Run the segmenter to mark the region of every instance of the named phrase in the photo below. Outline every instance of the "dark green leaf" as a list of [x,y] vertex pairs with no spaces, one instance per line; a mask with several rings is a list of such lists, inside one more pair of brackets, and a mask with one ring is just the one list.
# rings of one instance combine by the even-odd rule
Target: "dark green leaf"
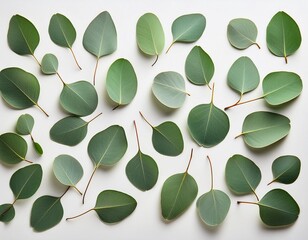
[[0,222],[8,223],[9,222],[15,217],[15,210],[13,204],[4,204],[0,205]]
[[34,120],[32,116],[28,114],[23,114],[18,118],[16,128],[16,132],[21,135],[27,135],[31,134],[34,124]]
[[43,150],[40,144],[36,142],[33,142],[34,148],[37,153],[41,155],[43,154]]

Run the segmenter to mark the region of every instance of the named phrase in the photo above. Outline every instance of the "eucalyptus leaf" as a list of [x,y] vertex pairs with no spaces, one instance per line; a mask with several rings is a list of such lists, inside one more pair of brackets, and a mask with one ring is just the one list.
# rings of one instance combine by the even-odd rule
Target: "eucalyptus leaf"
[[13,204],[4,204],[0,205],[0,222],[8,223],[9,222],[15,217],[15,210]]
[[269,23],[267,27],[266,34],[266,38],[267,46],[271,53],[277,56],[285,58],[285,62],[287,63],[287,57],[291,55],[300,47],[302,39],[301,38],[301,33],[299,28],[297,24],[291,16],[284,12],[280,11],[273,16]]
[[209,87],[209,84],[214,74],[215,69],[214,64],[210,56],[199,46],[195,46],[190,52],[187,57],[185,63],[185,73],[188,80],[192,83],[196,85],[208,85]]
[[154,79],[152,87],[152,91],[154,95],[160,103],[169,108],[173,109],[180,108],[184,103],[185,99],[188,94],[185,89],[185,82],[183,78],[179,73],[171,71],[167,71],[169,72],[162,72],[157,75]]
[[236,137],[242,136],[245,143],[249,146],[253,148],[263,148],[273,144],[277,142],[286,136],[287,136],[290,130],[290,120],[286,117],[282,115],[276,113],[263,111],[259,111],[250,114],[245,118],[242,129],[242,133]]
[[157,16],[152,13],[147,13],[143,15],[138,19],[138,20],[136,28],[136,33],[137,43],[140,50],[147,55],[156,56],[156,59],[152,66],[157,62],[158,56],[162,53],[165,43],[165,37],[164,33],[163,28]]
[[136,94],[137,90],[137,77],[133,67],[129,61],[122,58],[115,61],[110,67],[107,73],[106,84],[106,89],[108,94],[112,101],[113,101],[119,105],[117,106],[129,104],[132,101]]
[[40,144],[36,142],[33,142],[34,148],[37,153],[41,155],[43,154],[43,150]]
[[273,180],[269,183],[276,182],[287,184],[290,184],[294,182],[298,177],[300,172],[301,166],[301,162],[299,158],[295,156],[291,155],[284,155],[286,156],[277,157],[279,158],[275,159],[272,165]]
[[58,70],[58,60],[56,56],[52,54],[48,53],[50,54],[45,54],[41,62],[41,71],[45,74],[49,75],[54,74],[56,74]]
[[96,57],[96,66],[95,66],[93,82],[95,86],[95,78],[96,72],[98,65],[99,59],[104,56],[111,54],[116,51],[117,47],[117,34],[115,25],[109,12],[104,11],[94,18],[89,25],[86,30],[83,36],[83,45],[85,49]]
[[31,134],[32,130],[33,130],[34,122],[34,118],[29,114],[23,114],[18,118],[16,128],[16,132],[21,135],[27,135]]
[[237,18],[230,21],[227,28],[227,36],[229,41],[232,46],[238,49],[245,49],[254,44],[260,49],[260,47],[256,42],[256,40],[258,32],[256,25],[251,20],[243,18]]

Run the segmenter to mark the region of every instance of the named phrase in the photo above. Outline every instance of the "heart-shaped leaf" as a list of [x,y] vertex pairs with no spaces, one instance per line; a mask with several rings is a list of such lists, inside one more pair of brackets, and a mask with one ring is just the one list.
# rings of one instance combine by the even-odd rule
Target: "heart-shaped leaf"
[[10,187],[15,197],[15,200],[22,199],[26,199],[32,197],[38,189],[41,183],[43,173],[42,170],[41,166],[38,164],[32,164],[29,166],[27,166],[16,171],[12,176],[10,180]]
[[158,57],[161,53],[163,50],[165,42],[165,37],[164,33],[163,28],[157,16],[152,13],[147,13],[143,15],[142,15],[138,20],[136,28],[136,33],[137,43],[140,50],[147,55],[156,56],[156,59],[152,66],[155,64],[158,59]]
[[300,171],[301,167],[301,163],[299,158],[295,156],[289,155],[285,155],[287,156],[282,156],[275,159],[272,165],[273,180],[269,183],[276,182],[287,184],[290,184],[294,182],[298,178]]
[[31,134],[34,125],[34,121],[33,117],[29,114],[23,114],[18,118],[16,128],[16,132],[21,135],[27,135]]
[[8,223],[9,222],[15,217],[15,209],[13,205],[14,204],[3,204],[1,205],[0,206],[0,222]]
[[263,148],[275,143],[276,142],[287,136],[290,130],[290,120],[286,117],[282,115],[276,113],[263,111],[258,111],[260,112],[255,112],[250,114],[245,118],[242,129],[242,133],[236,137],[242,136],[245,143],[249,146],[253,148]]
[[86,81],[80,81],[69,84],[64,84],[64,86],[60,96],[60,104],[64,110],[74,115],[81,116],[85,116],[89,115],[94,112],[98,104],[98,96],[96,91],[92,84]]
[[260,46],[256,43],[256,40],[258,32],[256,25],[251,20],[243,18],[238,18],[230,21],[227,28],[227,36],[229,41],[232,46],[238,49],[245,49],[254,44],[258,46],[260,50]]
[[154,95],[160,103],[169,108],[173,109],[180,108],[184,103],[185,99],[188,94],[185,89],[185,83],[184,79],[179,73],[171,71],[167,72],[162,72],[157,75],[154,79],[152,87],[152,91]]
[[23,70],[15,67],[3,69],[0,73],[0,89],[2,97],[8,105],[15,109],[25,109],[35,105],[48,116],[48,114],[39,106],[37,102],[39,97],[40,91],[40,86],[38,81],[36,77],[30,73]]
[[33,229],[38,232],[41,232],[49,229],[53,227],[59,223],[63,217],[63,209],[62,205],[60,201],[62,197],[47,196],[47,195],[39,198],[34,202],[32,207],[30,219],[30,224]]
[[269,23],[267,27],[266,36],[267,47],[274,55],[285,58],[285,62],[287,63],[287,57],[291,55],[300,47],[301,43],[301,35],[300,30],[297,24],[292,17],[290,17],[286,12],[280,11],[273,16]]
[[137,77],[133,67],[129,61],[122,58],[115,61],[110,67],[107,74],[106,83],[106,89],[108,94],[112,101],[113,101],[119,105],[117,106],[129,104],[132,101],[136,94],[137,90]]
[[192,83],[196,85],[209,85],[210,82],[214,74],[214,70],[215,70],[213,61],[212,60],[208,54],[199,46],[195,46],[190,52],[187,57],[186,59],[185,66],[185,73],[188,80]]
[[87,28],[83,36],[83,45],[86,50],[97,58],[94,72],[93,83],[95,86],[95,78],[96,72],[98,65],[99,59],[104,56],[111,54],[116,51],[117,47],[117,34],[116,30],[115,25],[109,12],[104,11],[94,18]]
[[54,74],[56,74],[58,70],[58,60],[56,56],[52,54],[48,53],[50,54],[45,54],[41,62],[41,71],[45,74],[49,75]]
[[183,15],[174,20],[173,24],[172,25],[172,29],[173,41],[167,51],[168,52],[172,45],[176,42],[184,42],[189,43],[197,41],[202,35],[204,31],[206,24],[206,20],[204,16],[202,14],[198,13],[193,13],[195,14],[191,14]]

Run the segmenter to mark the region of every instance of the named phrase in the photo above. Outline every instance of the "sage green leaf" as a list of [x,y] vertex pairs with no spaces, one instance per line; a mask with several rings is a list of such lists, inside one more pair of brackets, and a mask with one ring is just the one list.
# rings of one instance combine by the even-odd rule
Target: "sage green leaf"
[[206,20],[204,16],[202,14],[198,13],[193,13],[195,14],[191,14],[183,15],[174,20],[172,24],[172,29],[173,41],[169,48],[168,48],[167,52],[175,42],[185,42],[189,43],[197,41],[202,35],[204,31],[206,24]]
[[60,98],[60,104],[64,110],[74,115],[81,116],[85,116],[89,115],[94,112],[98,104],[98,96],[96,91],[92,84],[86,81],[80,81],[69,84],[65,84],[61,93]]
[[154,79],[152,87],[152,91],[154,95],[160,103],[169,108],[173,109],[180,108],[184,103],[185,99],[188,94],[185,89],[185,82],[183,78],[179,73],[171,71],[167,71],[169,72],[162,72],[157,75]]
[[48,53],[50,54],[45,54],[41,62],[41,71],[45,74],[49,75],[54,74],[56,74],[58,70],[58,60],[56,56],[52,54]]
[[254,44],[258,46],[259,49],[260,47],[256,42],[256,40],[258,32],[256,25],[251,20],[243,18],[238,18],[230,21],[227,28],[227,36],[229,41],[232,46],[238,49],[245,49]]
[[43,150],[40,144],[36,142],[33,142],[34,148],[37,153],[41,155],[43,154]]
[[185,63],[185,73],[188,80],[192,83],[196,85],[209,85],[210,82],[214,74],[215,67],[213,62],[209,55],[199,46],[195,46],[190,52],[187,57]]
[[117,106],[129,104],[132,101],[136,94],[137,90],[137,77],[133,67],[129,61],[122,58],[115,61],[110,67],[107,73],[106,84],[106,89],[108,94],[112,101],[113,101],[119,105]]
[[7,38],[8,42],[8,44],[11,50],[20,55],[28,55],[26,54],[34,55],[34,52],[38,45],[40,40],[39,34],[37,30],[33,24],[27,19],[24,17],[17,14],[17,15],[12,16],[10,20]]
[[61,220],[63,216],[63,209],[62,205],[60,201],[61,197],[48,196],[46,195],[39,198],[34,202],[31,210],[30,223],[31,226],[35,231],[40,232],[47,230],[57,225]]
[[26,142],[23,138],[18,135],[14,133],[5,133],[1,135],[0,136],[0,161],[2,161],[2,163],[11,164],[16,164],[22,161],[29,161],[25,159],[28,147]]
[[299,96],[301,92],[303,87],[301,77],[295,73],[283,71],[273,72],[267,75],[264,79],[262,83],[264,98],[267,103],[274,106],[280,105],[290,101],[294,99]]
[[34,121],[33,117],[29,114],[23,114],[18,118],[16,128],[16,132],[21,135],[27,135],[31,134],[34,125]]
[[280,11],[273,16],[269,23],[267,27],[266,34],[266,38],[267,46],[271,53],[277,56],[285,58],[285,62],[287,63],[287,57],[291,55],[300,47],[302,39],[301,38],[301,33],[299,28],[297,24],[291,16],[284,12]]
[[159,56],[163,50],[165,42],[165,37],[164,33],[163,28],[157,16],[152,13],[147,13],[143,15],[142,15],[138,20],[136,28],[136,33],[137,43],[140,50],[147,55],[156,56],[156,59],[152,66],[155,64]]
[[13,204],[4,204],[0,205],[0,222],[8,223],[9,222],[15,217],[15,210]]
[[23,70],[15,67],[3,69],[0,73],[0,89],[2,97],[8,105],[15,109],[25,109],[35,105],[48,116],[48,114],[39,106],[37,102],[39,97],[40,91],[40,86],[38,81],[36,77],[30,73]]
[[290,129],[290,120],[286,117],[282,115],[276,113],[263,111],[258,111],[260,112],[255,112],[250,114],[245,118],[242,129],[242,133],[236,137],[242,136],[245,143],[249,146],[253,148],[263,148],[275,143],[285,137],[289,133]]
[[26,199],[32,197],[38,189],[41,183],[43,173],[42,171],[42,167],[38,164],[32,164],[28,166],[27,166],[16,171],[12,176],[10,180],[10,187],[15,196],[15,200],[22,199]]
[[299,158],[295,156],[289,155],[284,155],[286,156],[277,157],[279,158],[275,159],[272,165],[273,180],[269,183],[276,182],[287,184],[290,184],[294,182],[298,177],[300,172],[301,166],[301,162]]
[[254,162],[247,158],[241,155],[237,154],[230,157],[226,165],[225,174],[227,185],[231,191],[238,195],[243,195],[253,193],[255,194],[255,190],[259,184],[261,180],[261,172],[258,166]]

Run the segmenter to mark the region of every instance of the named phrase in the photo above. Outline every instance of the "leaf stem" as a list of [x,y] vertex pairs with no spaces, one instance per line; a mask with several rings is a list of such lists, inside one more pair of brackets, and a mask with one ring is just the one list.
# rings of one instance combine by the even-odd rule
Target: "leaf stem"
[[48,113],[37,103],[35,105],[48,117],[49,117]]
[[257,205],[259,204],[255,202],[241,201],[237,201],[237,204],[250,204]]
[[22,159],[26,162],[32,164],[33,162],[29,160],[25,159]]
[[64,192],[59,198],[60,199],[67,193],[70,188],[70,186],[68,186],[66,190]]
[[264,94],[263,96],[256,98],[241,102],[238,102],[235,104],[225,108],[225,110],[226,110],[233,107],[244,104],[255,101],[259,100],[264,98]]
[[236,139],[240,137],[246,133],[241,132],[243,133],[238,134],[240,135],[235,136],[234,140],[235,139]]
[[155,127],[144,117],[144,116],[141,112],[140,110],[139,112],[141,116],[147,123],[149,125],[153,128]]
[[213,83],[212,89],[211,102],[213,105],[214,95],[215,84]]
[[138,146],[138,150],[140,151],[140,144],[139,139],[138,132],[135,120],[133,121],[136,135],[137,142]]
[[119,104],[115,106],[112,110],[115,110],[121,105]]
[[213,190],[214,181],[213,178],[213,171],[212,164],[211,160],[209,156],[207,156],[207,158],[209,162],[210,166],[211,180],[211,190]]
[[76,64],[81,71],[82,69],[79,64],[76,57],[72,48],[71,47],[69,48],[72,54]]
[[252,189],[252,191],[256,198],[259,203],[259,198],[254,189]]
[[238,101],[235,103],[231,105],[224,108],[225,111],[228,110],[228,109],[233,107],[239,104],[242,98],[243,94],[242,93]]
[[33,53],[32,56],[35,60],[41,69],[41,64],[35,56]]
[[254,44],[259,48],[257,49],[261,49],[260,45],[256,42]]
[[274,179],[268,183],[267,186],[268,186],[277,180],[275,179]]
[[73,217],[66,218],[66,222],[68,220],[71,220],[82,216],[95,209],[93,208],[91,209],[90,209],[80,214]]
[[288,62],[288,60],[286,55],[284,57],[286,65]]
[[153,67],[156,63],[158,61],[159,55],[156,55],[156,58],[154,62],[151,66]]
[[97,58],[97,59],[94,71],[93,80],[93,84],[95,87],[96,74],[98,66],[99,60],[99,58]]
[[82,200],[82,204],[84,204],[86,194],[89,187],[91,181],[93,177],[95,172],[96,172],[97,168],[98,167],[95,167],[92,173],[88,182],[85,190],[84,193]]
[[90,124],[88,123],[90,123],[101,115],[102,115],[102,112],[100,113],[86,123]]
[[57,71],[56,73],[57,75],[65,87],[66,84],[59,73]]
[[35,141],[31,133],[29,134],[32,142],[34,143]]
[[170,49],[173,45],[175,42],[173,41],[170,45],[166,51],[165,55],[166,54],[168,53]]
[[185,173],[187,173],[189,169],[192,159],[193,153],[193,149],[192,147],[190,157],[187,168],[186,169]]
[[82,196],[84,194],[75,186],[72,187]]

